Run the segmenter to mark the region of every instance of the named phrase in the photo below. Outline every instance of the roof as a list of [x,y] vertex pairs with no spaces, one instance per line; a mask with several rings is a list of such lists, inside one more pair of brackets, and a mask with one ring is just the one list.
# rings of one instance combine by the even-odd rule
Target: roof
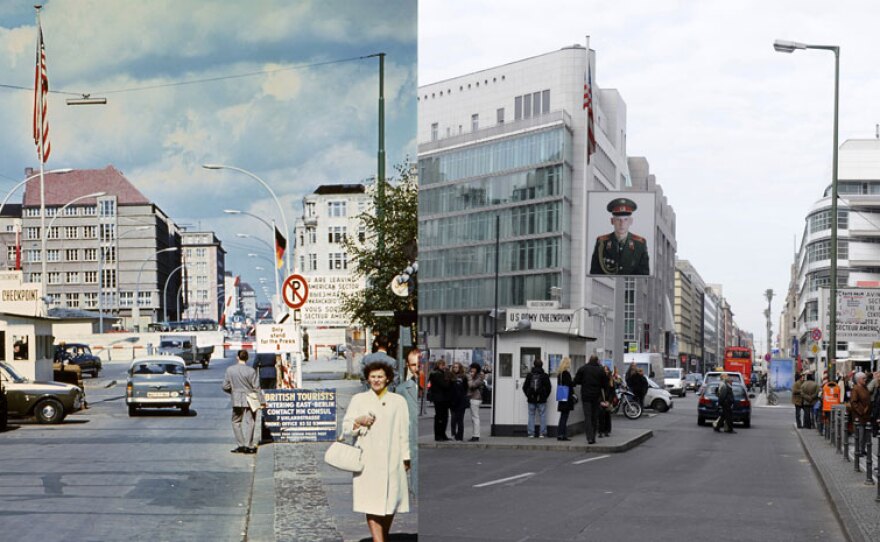
[[341,194],[360,194],[365,193],[365,186],[362,184],[338,184],[334,185],[320,185],[314,192],[314,194],[324,195]]
[[[103,191],[110,195],[116,195],[118,205],[150,204],[150,202],[121,172],[111,165],[103,169],[93,169],[75,170],[65,173],[54,173],[45,175],[45,202],[47,206],[63,206],[75,198],[88,194]],[[24,207],[40,206],[39,175],[27,182],[23,202]],[[83,205],[95,205],[95,198],[88,198],[76,203]],[[25,172],[28,176],[33,174]]]
[[3,208],[0,216],[9,217],[22,218],[22,204],[13,204],[7,203]]
[[[58,307],[48,309],[48,315],[50,318],[69,319],[78,319],[99,320],[102,314],[98,312],[69,308],[56,308]],[[119,318],[109,313],[104,313],[103,317],[106,320],[119,320]]]

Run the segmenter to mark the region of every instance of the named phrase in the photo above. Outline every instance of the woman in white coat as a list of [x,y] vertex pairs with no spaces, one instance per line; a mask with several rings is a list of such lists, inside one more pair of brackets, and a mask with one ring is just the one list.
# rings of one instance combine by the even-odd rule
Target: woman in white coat
[[393,368],[382,362],[372,362],[365,366],[363,371],[370,389],[353,396],[343,421],[344,435],[358,435],[357,444],[363,451],[363,472],[353,474],[353,511],[365,514],[374,542],[386,542],[396,512],[409,513],[407,471],[410,467],[409,418],[407,403],[403,397],[387,390],[388,384],[394,380]]

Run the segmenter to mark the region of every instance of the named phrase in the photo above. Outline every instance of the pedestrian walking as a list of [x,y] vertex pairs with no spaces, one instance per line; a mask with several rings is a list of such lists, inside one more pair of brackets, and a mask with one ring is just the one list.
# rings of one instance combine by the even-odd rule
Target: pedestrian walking
[[353,474],[353,512],[365,513],[367,523],[374,542],[383,542],[387,540],[395,514],[409,512],[407,472],[411,468],[410,457],[410,423],[406,399],[395,393],[389,393],[389,384],[394,381],[393,369],[386,362],[376,361],[364,366],[363,375],[369,384],[370,390],[353,395],[343,420],[344,436],[357,435],[357,444],[362,450],[363,471]]
[[469,406],[468,389],[467,376],[464,371],[463,366],[460,362],[453,362],[451,370],[450,382],[451,398],[451,428],[452,438],[457,441],[463,441],[464,429],[464,414]]
[[596,434],[598,429],[599,413],[602,391],[607,385],[605,372],[596,355],[592,355],[587,363],[577,370],[572,384],[581,386],[581,397],[585,420],[585,431],[588,444],[594,444],[596,440]]
[[807,372],[804,377],[804,381],[801,387],[801,395],[803,410],[803,427],[807,429],[813,429],[813,414],[814,408],[818,400],[819,389],[812,373]]
[[632,379],[632,385],[629,390],[634,394],[642,407],[644,407],[644,399],[647,394],[649,387],[647,379],[642,368],[638,368]]
[[[388,385],[392,392],[399,383],[399,379],[403,372],[397,360],[388,354],[391,343],[387,336],[380,334],[373,340],[372,353],[364,356],[361,360],[361,371],[362,375],[365,367],[371,363],[376,362],[382,362],[387,364],[391,368],[396,380]],[[362,378],[362,386],[365,391],[369,389],[369,383]]]
[[232,450],[233,453],[241,453],[252,454],[257,452],[254,440],[256,414],[260,407],[265,405],[257,373],[253,368],[247,365],[248,355],[247,350],[239,350],[237,354],[237,363],[227,368],[222,386],[223,391],[231,395],[232,405],[232,426],[238,447]]
[[732,423],[732,407],[734,403],[734,395],[733,390],[729,382],[729,377],[726,373],[722,373],[717,395],[718,395],[718,402],[721,409],[721,416],[714,422],[713,427],[716,432],[720,432],[722,425],[725,426],[724,432],[729,433],[737,433],[733,430]]
[[[612,402],[616,399],[616,395],[611,370],[606,366],[603,367],[607,380],[605,387],[601,390],[601,397],[599,416],[598,421],[598,437],[610,437],[612,420],[611,416]],[[606,404],[605,408],[601,406],[602,402]]]
[[795,377],[795,381],[792,388],[792,396],[791,400],[795,408],[796,428],[802,428],[802,414],[803,410],[802,387],[804,380],[804,375],[796,374]]
[[435,410],[434,421],[434,437],[435,441],[446,441],[450,440],[446,433],[448,423],[451,400],[450,379],[445,360],[441,358],[435,365],[429,377],[429,393],[428,400],[432,402]]
[[866,433],[866,424],[871,421],[871,412],[872,408],[871,395],[866,386],[866,374],[862,372],[857,372],[854,377],[856,383],[851,392],[850,408],[853,416],[853,420],[858,433],[860,447],[859,454],[865,455],[866,442],[869,437]]
[[420,380],[420,359],[421,353],[418,348],[413,348],[406,356],[406,368],[407,372],[402,383],[398,386],[396,393],[400,394],[406,401],[408,409],[409,429],[410,464],[409,475],[409,491],[415,499],[418,495],[418,426],[419,400],[421,395]]
[[526,396],[528,404],[528,420],[527,431],[529,439],[536,436],[535,430],[536,414],[537,414],[540,427],[538,435],[539,438],[545,438],[547,434],[546,402],[552,390],[552,386],[548,375],[543,369],[543,362],[539,359],[535,359],[533,363],[533,368],[524,381],[523,391]]
[[[567,423],[569,415],[574,407],[574,386],[572,377],[569,371],[571,364],[570,358],[566,356],[562,360],[559,367],[557,377],[557,410],[560,414],[557,430],[557,440],[564,441],[571,441],[567,436]],[[566,397],[563,400],[562,396]]]
[[471,412],[472,432],[472,436],[468,442],[475,442],[479,441],[481,431],[480,420],[480,409],[482,402],[482,395],[485,382],[479,363],[473,362],[469,367],[469,371],[467,376],[468,396],[469,407]]

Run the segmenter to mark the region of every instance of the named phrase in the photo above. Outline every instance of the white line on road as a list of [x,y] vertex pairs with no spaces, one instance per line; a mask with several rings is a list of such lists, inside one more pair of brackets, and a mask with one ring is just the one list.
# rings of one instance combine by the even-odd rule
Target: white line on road
[[532,476],[536,473],[528,472],[530,473],[526,473],[502,479],[497,480],[475,485],[472,487],[476,488],[480,488],[511,481]]
[[610,457],[610,455],[603,455],[601,456],[593,457],[577,461],[575,461],[571,464],[577,465],[605,458]]

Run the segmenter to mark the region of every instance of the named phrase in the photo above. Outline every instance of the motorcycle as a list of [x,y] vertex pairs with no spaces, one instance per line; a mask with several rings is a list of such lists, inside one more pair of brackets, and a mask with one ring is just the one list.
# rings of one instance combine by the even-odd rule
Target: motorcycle
[[634,420],[639,418],[643,414],[643,409],[636,396],[630,391],[620,388],[616,390],[616,401],[612,403],[613,408],[611,413],[615,414],[621,411],[626,418]]

